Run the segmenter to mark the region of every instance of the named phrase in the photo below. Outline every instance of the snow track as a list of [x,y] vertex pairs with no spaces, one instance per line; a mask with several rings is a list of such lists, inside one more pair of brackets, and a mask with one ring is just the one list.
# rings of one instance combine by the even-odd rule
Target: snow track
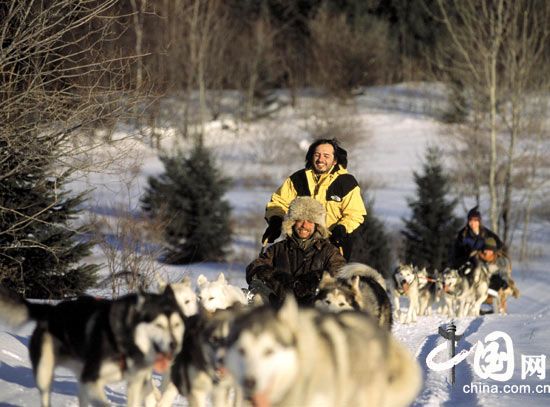
[[[470,364],[463,362],[456,367],[456,382],[454,388],[449,381],[449,372],[436,372],[429,369],[426,364],[426,359],[429,353],[444,340],[438,333],[439,326],[448,324],[451,320],[441,316],[432,316],[428,317],[419,317],[417,323],[408,325],[396,323],[394,327],[394,335],[408,347],[415,355],[422,369],[423,375],[423,387],[416,401],[412,406],[437,406],[447,403],[454,406],[458,402],[470,406],[478,405],[476,394],[465,395],[462,391],[463,384],[473,382],[473,368]],[[465,318],[455,321],[457,328],[457,334],[463,335],[456,349],[457,353],[464,349],[469,349],[477,340],[473,341],[469,338],[477,332],[484,321],[483,317],[477,318]],[[437,356],[436,361],[440,362],[446,360],[447,354]]]

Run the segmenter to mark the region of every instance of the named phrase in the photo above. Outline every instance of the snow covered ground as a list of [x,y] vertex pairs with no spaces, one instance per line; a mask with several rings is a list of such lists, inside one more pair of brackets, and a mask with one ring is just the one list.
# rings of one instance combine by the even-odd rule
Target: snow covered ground
[[[456,382],[453,387],[448,380],[448,371],[436,372],[427,367],[426,358],[443,340],[438,334],[438,326],[451,322],[440,316],[420,317],[417,323],[408,325],[395,323],[394,333],[416,356],[423,369],[424,385],[414,406],[550,406],[550,361],[541,361],[550,354],[550,232],[546,223],[533,229],[533,249],[536,254],[527,264],[514,261],[514,276],[522,297],[509,300],[509,316],[493,315],[456,319],[457,333],[462,335],[456,351],[467,350],[476,345],[467,358],[456,366]],[[426,97],[417,86],[401,86],[371,89],[357,98],[356,120],[362,123],[371,139],[355,146],[348,169],[358,178],[373,181],[369,194],[374,197],[376,214],[394,232],[402,227],[401,219],[409,214],[405,198],[415,194],[411,171],[419,169],[427,143],[438,143],[438,123],[433,115],[424,114],[440,104],[440,99],[428,99],[428,104],[418,105]],[[303,164],[304,150],[293,155],[289,149],[308,144],[308,114],[283,109],[277,119],[257,125],[242,125],[236,130],[229,119],[223,126],[220,120],[211,124],[206,142],[217,154],[223,170],[237,182],[227,195],[236,216],[262,217],[264,207],[275,184]],[[91,175],[74,184],[75,188],[94,186],[89,210],[93,213],[114,216],[113,208],[120,207],[135,210],[148,175],[157,174],[163,169],[155,153],[144,144],[136,143],[127,161],[118,162],[119,167],[136,177],[124,177],[121,171],[103,172]],[[0,406],[31,406],[40,404],[27,351],[31,324],[14,333],[0,325]],[[201,273],[213,278],[223,271],[232,283],[245,287],[244,267],[258,251],[258,234],[242,231],[235,239],[233,260],[222,264],[210,263],[163,267],[162,273],[172,282],[187,274],[194,279]],[[52,404],[56,406],[77,406],[75,377],[61,368],[54,381]],[[124,405],[126,399],[123,384],[108,387],[108,396],[113,405]],[[284,137],[285,146],[279,146],[279,151],[272,150],[267,141],[259,151],[253,140]],[[491,345],[485,336],[500,332],[504,335]],[[511,373],[504,382],[494,379],[507,370]],[[433,360],[442,362],[447,358],[445,350]],[[486,351],[498,343],[500,354]],[[102,252],[97,250],[93,259],[102,262]],[[169,149],[172,138],[166,136],[165,147]],[[185,400],[180,397],[175,404],[186,405]],[[511,346],[506,347],[506,335],[511,339]],[[481,378],[475,367],[483,369]],[[476,352],[478,357],[486,356],[476,363]]]

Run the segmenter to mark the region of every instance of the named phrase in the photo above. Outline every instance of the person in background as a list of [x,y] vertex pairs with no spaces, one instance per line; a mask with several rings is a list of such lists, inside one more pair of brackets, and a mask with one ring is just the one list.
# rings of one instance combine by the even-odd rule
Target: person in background
[[503,250],[504,246],[498,235],[483,225],[481,215],[477,205],[474,208],[470,209],[467,215],[467,224],[458,232],[452,253],[450,264],[455,268],[459,268],[467,262],[476,262],[476,254],[483,250],[486,239],[493,238],[496,243],[497,250]]
[[262,237],[262,244],[272,243],[280,236],[283,218],[289,208],[290,203],[297,197],[302,196],[312,197],[323,205],[326,211],[326,225],[330,231],[330,241],[341,250],[346,260],[350,259],[353,240],[358,234],[367,213],[358,183],[354,176],[347,171],[347,152],[341,147],[336,139],[318,139],[311,144],[306,154],[305,161],[305,167],[288,177],[272,196],[266,208],[265,216],[268,226]]

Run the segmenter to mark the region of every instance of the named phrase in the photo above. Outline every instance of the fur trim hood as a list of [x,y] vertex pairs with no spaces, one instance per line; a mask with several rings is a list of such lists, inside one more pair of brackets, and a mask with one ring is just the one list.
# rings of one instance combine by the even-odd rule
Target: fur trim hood
[[307,220],[316,224],[316,230],[322,238],[328,238],[330,234],[325,224],[326,213],[325,209],[321,203],[310,197],[296,197],[291,203],[282,225],[282,229],[288,236],[292,236],[293,233],[292,228],[296,220]]

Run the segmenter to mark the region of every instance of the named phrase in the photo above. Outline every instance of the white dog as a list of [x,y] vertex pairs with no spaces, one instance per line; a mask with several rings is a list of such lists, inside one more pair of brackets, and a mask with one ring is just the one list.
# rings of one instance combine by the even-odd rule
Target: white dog
[[248,304],[247,298],[241,288],[229,284],[225,278],[224,274],[220,273],[217,279],[213,281],[209,281],[202,273],[197,279],[197,285],[199,300],[203,307],[209,312],[213,312],[218,309],[225,309],[236,303]]
[[182,312],[185,317],[189,317],[198,313],[198,297],[193,289],[191,280],[186,275],[179,283],[167,283],[157,272],[156,277],[157,283],[159,287],[158,291],[163,292],[166,286],[169,284],[173,291],[177,302],[180,307]]

